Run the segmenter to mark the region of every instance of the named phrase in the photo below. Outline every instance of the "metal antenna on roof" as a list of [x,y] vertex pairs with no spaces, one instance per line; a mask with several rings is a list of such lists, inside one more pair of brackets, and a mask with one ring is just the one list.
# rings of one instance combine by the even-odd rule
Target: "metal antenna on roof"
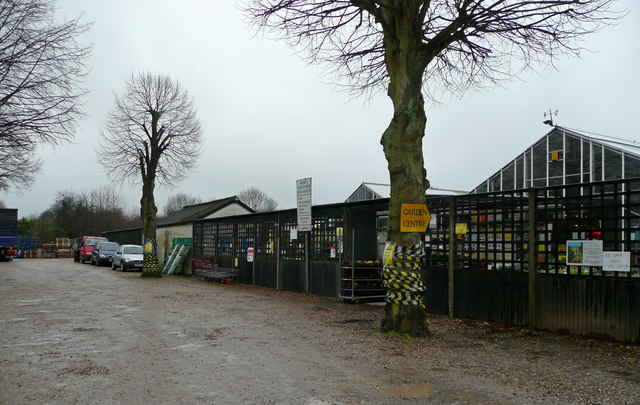
[[550,118],[544,121],[543,122],[543,123],[551,126],[554,126],[553,117],[553,115],[558,116],[558,111],[557,109],[552,113],[551,109],[549,109],[549,113],[546,112],[542,115],[546,118],[547,116]]

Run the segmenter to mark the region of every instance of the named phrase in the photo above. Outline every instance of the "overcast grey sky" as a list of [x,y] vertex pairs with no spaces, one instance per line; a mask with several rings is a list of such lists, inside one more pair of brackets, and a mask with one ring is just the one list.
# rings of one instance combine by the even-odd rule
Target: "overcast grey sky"
[[[94,44],[86,86],[90,90],[85,107],[87,114],[81,124],[74,144],[40,148],[44,166],[33,187],[21,194],[13,190],[0,193],[7,206],[18,208],[20,217],[43,212],[54,200],[58,190],[85,190],[110,184],[95,152],[99,128],[113,101],[113,92],[123,90],[126,78],[143,70],[171,75],[192,94],[203,127],[204,145],[198,168],[172,188],[156,188],[156,202],[161,210],[170,195],[181,192],[197,195],[206,200],[234,195],[246,187],[256,186],[277,200],[281,208],[295,208],[295,179],[313,177],[313,204],[343,202],[362,181],[388,183],[388,172],[379,139],[392,117],[392,107],[383,91],[369,99],[353,99],[349,94],[335,90],[323,73],[323,66],[309,66],[286,43],[265,37],[253,37],[232,1],[169,1],[149,0],[96,2],[81,0],[58,0],[59,15],[73,18],[83,13],[83,20],[95,24],[83,40]],[[560,111],[555,121],[565,127],[640,141],[636,120],[640,103],[640,5],[631,0],[618,1],[617,8],[631,11],[619,24],[585,38],[585,45],[594,52],[583,52],[581,59],[562,59],[558,64],[559,72],[541,67],[537,73],[528,73],[498,89],[469,93],[463,98],[446,99],[444,105],[427,107],[427,124],[424,151],[427,175],[433,187],[471,190],[551,129],[542,124],[544,111],[551,109]],[[139,185],[119,185],[129,207],[138,207],[141,193]]]

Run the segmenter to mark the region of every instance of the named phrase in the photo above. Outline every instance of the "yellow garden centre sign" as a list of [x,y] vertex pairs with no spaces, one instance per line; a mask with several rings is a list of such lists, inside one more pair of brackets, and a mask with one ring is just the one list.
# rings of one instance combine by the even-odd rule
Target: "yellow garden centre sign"
[[425,232],[431,219],[431,216],[427,208],[426,204],[404,204],[403,202],[401,210],[401,232]]

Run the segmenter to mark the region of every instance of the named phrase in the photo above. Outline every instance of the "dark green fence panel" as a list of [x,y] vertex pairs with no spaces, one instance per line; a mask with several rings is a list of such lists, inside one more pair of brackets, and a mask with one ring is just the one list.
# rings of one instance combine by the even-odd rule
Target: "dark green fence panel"
[[312,294],[338,298],[338,283],[339,267],[337,262],[312,262],[310,265],[310,293]]
[[565,275],[539,274],[536,285],[537,294],[536,303],[536,324],[538,328],[588,336],[607,338],[612,338],[619,341],[640,342],[640,285],[636,280],[621,278],[609,278],[595,277],[591,278],[577,277],[569,277]]
[[303,292],[305,291],[305,270],[304,261],[280,260],[281,283],[281,288],[288,291]]
[[277,263],[275,259],[255,259],[254,263],[255,269],[255,277],[254,284],[260,286],[271,288],[277,288]]
[[448,314],[448,269],[441,267],[430,267],[423,270],[423,282],[425,286],[425,305],[427,313]]
[[527,324],[528,274],[521,272],[500,271],[472,269],[459,269],[454,272],[454,316],[491,321],[502,323],[522,326]]
[[238,258],[238,267],[239,271],[238,282],[245,284],[253,284],[253,263],[247,262],[246,258]]
[[215,263],[220,267],[227,268],[234,268],[234,258],[230,256],[218,256],[216,259]]

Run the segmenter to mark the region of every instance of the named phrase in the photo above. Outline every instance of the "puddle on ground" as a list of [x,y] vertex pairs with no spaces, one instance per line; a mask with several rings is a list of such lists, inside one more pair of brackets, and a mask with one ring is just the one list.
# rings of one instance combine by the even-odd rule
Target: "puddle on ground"
[[125,312],[135,312],[139,310],[137,307],[135,307],[124,305],[114,305],[114,307]]
[[188,350],[186,351],[193,350],[199,350],[207,345],[203,342],[193,342],[185,344],[181,345],[175,346],[171,349],[176,350]]
[[28,299],[24,300],[19,300],[18,302],[18,306],[27,306],[40,304],[43,301],[40,299]]
[[388,388],[383,392],[388,396],[407,398],[420,398],[432,396],[435,392],[435,387],[430,385],[422,384],[409,384],[398,387],[392,387]]

